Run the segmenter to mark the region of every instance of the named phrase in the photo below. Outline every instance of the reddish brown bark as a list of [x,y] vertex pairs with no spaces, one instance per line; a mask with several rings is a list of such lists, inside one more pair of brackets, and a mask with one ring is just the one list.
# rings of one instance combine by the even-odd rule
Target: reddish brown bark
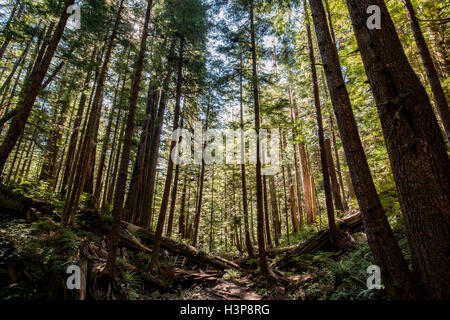
[[[409,63],[403,49],[384,1],[378,0],[346,0],[368,79],[376,102],[399,199],[405,223],[415,277],[419,284],[425,289],[428,298],[450,298],[450,240],[450,160],[446,151],[446,146],[427,94]],[[369,5],[377,5],[381,12],[381,29],[369,30],[365,23],[367,16],[366,10]]]
[[388,222],[375,188],[367,161],[361,142],[349,97],[344,81],[337,51],[332,41],[327,25],[325,12],[321,0],[310,0],[312,15],[326,78],[332,102],[350,173],[355,189],[364,226],[368,240],[375,262],[381,269],[381,275],[386,289],[393,299],[403,299],[415,297],[415,286],[404,258]]
[[[167,168],[166,180],[165,181],[163,195],[155,233],[155,239],[152,251],[150,269],[153,270],[159,267],[159,257],[161,241],[167,209],[169,201],[171,184],[172,184],[173,168],[174,164],[171,156],[175,147],[177,142],[172,139],[171,143]],[[179,58],[177,76],[176,101],[175,106],[173,124],[173,131],[177,130],[179,126],[179,121],[181,105],[181,100],[183,80],[183,71],[185,39],[181,35],[180,41],[179,54]]]
[[148,0],[144,24],[143,28],[138,58],[137,57],[136,68],[132,85],[130,99],[130,106],[128,115],[126,125],[123,147],[114,198],[113,215],[113,222],[110,235],[108,256],[103,273],[106,277],[112,277],[115,271],[117,255],[118,244],[123,208],[124,197],[128,172],[130,153],[134,128],[134,124],[138,98],[146,51],[148,34],[152,4],[152,0]]

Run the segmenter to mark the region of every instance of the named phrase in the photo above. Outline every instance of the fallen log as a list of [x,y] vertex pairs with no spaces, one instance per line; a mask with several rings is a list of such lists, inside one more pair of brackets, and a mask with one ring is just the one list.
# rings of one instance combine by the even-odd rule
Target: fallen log
[[[4,186],[0,186],[0,210],[13,214],[14,216],[25,217],[30,208],[35,208],[35,209],[51,216],[58,216],[54,211],[55,207],[51,204],[42,201],[29,198],[15,192]],[[208,265],[216,269],[222,270],[231,268],[240,270],[240,266],[234,262],[221,257],[215,256],[191,246],[162,236],[161,248],[165,249],[175,254],[183,255],[198,264],[204,265]],[[123,227],[120,233],[120,241],[130,247],[149,253],[151,253],[151,248],[149,248],[142,243],[143,240],[152,245],[155,237],[154,232],[144,228],[122,221]],[[104,235],[109,234],[110,222],[106,221],[94,211],[85,209],[80,211],[78,217],[83,227],[94,232],[102,232]],[[138,238],[132,234],[139,234]]]
[[[200,265],[208,265],[216,269],[222,270],[231,268],[236,269],[241,269],[240,265],[221,257],[215,256],[191,246],[166,237],[162,237],[161,244],[161,248],[167,250],[172,253],[181,255]],[[119,233],[120,242],[136,249],[151,253],[151,245],[152,247],[155,237],[155,233],[149,229],[143,228],[127,222],[122,221],[122,226],[120,234]],[[94,232],[103,232],[103,234],[109,234],[110,225],[111,221],[102,218],[91,210],[82,210],[78,216],[79,220],[83,227]]]
[[[299,256],[303,254],[310,254],[322,249],[324,249],[331,245],[330,238],[330,234],[329,229],[325,229],[318,232],[314,237],[307,241],[299,244],[293,248],[290,249],[284,256],[279,259],[274,261],[271,265],[271,267],[276,268],[283,268],[291,262],[291,258],[295,256]],[[362,228],[362,222],[360,212],[357,212],[352,214],[345,217],[338,222],[338,227],[344,232],[352,233],[356,232]]]
[[[170,239],[171,238],[162,237],[161,244],[161,248],[165,249],[173,253],[182,255],[188,258],[197,263],[204,265],[209,265],[214,268],[221,270],[232,268],[235,269],[241,269],[239,265],[229,260],[216,256],[210,254],[204,251],[198,249],[192,246]],[[149,241],[152,245],[155,238],[155,233],[147,229],[122,221],[123,225],[130,231],[133,233],[137,233],[140,238],[145,241]]]
[[55,216],[55,205],[39,200],[30,198],[13,191],[8,187],[4,185],[0,185],[0,209],[3,214],[8,214],[20,218],[25,218],[31,208],[33,208],[43,213],[48,215]]
[[266,250],[269,255],[276,255],[287,252],[297,247],[297,245],[289,245],[291,246],[281,247],[271,248],[267,248],[267,250]]

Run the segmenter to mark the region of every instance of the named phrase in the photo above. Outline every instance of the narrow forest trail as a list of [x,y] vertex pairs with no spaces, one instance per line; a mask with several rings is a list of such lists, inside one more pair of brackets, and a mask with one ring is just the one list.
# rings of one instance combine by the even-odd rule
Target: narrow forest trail
[[263,296],[257,293],[254,289],[254,284],[251,280],[251,276],[249,275],[239,278],[234,278],[226,279],[217,277],[217,273],[210,273],[206,272],[202,274],[197,274],[196,279],[188,288],[184,289],[179,292],[179,299],[188,300],[262,300]]

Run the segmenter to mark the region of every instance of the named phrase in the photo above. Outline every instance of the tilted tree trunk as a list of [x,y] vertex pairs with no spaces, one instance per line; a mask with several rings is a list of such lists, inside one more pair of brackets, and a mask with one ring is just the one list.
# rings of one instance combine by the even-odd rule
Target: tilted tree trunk
[[[332,244],[338,247],[345,247],[346,243],[345,243],[343,234],[341,234],[336,225],[335,220],[333,202],[330,179],[329,166],[326,151],[322,118],[321,103],[320,99],[316,67],[314,51],[308,15],[306,13],[306,26],[308,41],[309,55],[312,78],[313,88],[314,102],[316,110],[316,119],[318,127],[318,136],[323,179],[326,207],[331,239]],[[306,0],[304,2],[306,9]]]
[[352,181],[354,185],[365,230],[375,263],[380,267],[382,279],[386,290],[393,299],[415,298],[415,287],[409,270],[396,239],[391,229],[376,191],[364,151],[362,146],[348,93],[344,81],[337,51],[332,41],[327,25],[325,12],[321,0],[310,0],[312,15],[324,69],[333,107],[337,122]]
[[124,201],[124,197],[126,185],[132,140],[136,110],[145,58],[150,20],[151,12],[153,1],[148,0],[146,12],[138,57],[136,63],[136,67],[133,82],[131,89],[129,113],[127,119],[123,147],[114,198],[113,213],[113,222],[110,234],[108,255],[103,273],[107,277],[112,277],[115,272],[118,244]]
[[[378,0],[346,0],[366,72],[377,106],[401,207],[405,222],[407,236],[410,247],[415,278],[425,289],[427,296],[433,298],[450,298],[450,240],[450,160],[446,151],[446,146],[426,92],[410,65],[405,54],[384,1]],[[364,22],[367,18],[366,10],[369,5],[379,5],[381,12],[381,29],[369,30]]]
[[19,110],[17,114],[13,119],[7,133],[5,138],[0,146],[0,172],[2,172],[7,159],[13,148],[23,131],[30,114],[31,110],[38,95],[43,81],[55,52],[62,37],[69,15],[66,10],[69,6],[74,4],[74,0],[67,0],[63,6],[63,11],[42,60],[37,68],[32,71],[24,86],[23,94],[18,105]]
[[16,2],[14,5],[13,9],[9,18],[2,33],[6,35],[5,39],[2,44],[0,48],[0,60],[2,59],[5,52],[12,38],[12,30],[17,24],[23,13],[25,6],[25,2],[23,1],[16,0]]
[[423,34],[413,6],[410,0],[402,0],[406,12],[408,17],[416,44],[423,63],[436,105],[449,145],[450,147],[450,111],[444,91],[440,82],[439,75],[436,69],[430,52]]
[[[338,177],[342,196],[342,200],[344,208],[345,209],[349,208],[346,199],[346,195],[344,187],[341,168],[339,156],[338,149],[336,141],[336,136],[333,127],[333,117],[330,113],[330,128],[333,146],[336,162],[336,169]],[[325,79],[324,81],[324,85],[326,85]],[[326,89],[325,92],[327,92]],[[328,101],[328,96],[327,99]]]

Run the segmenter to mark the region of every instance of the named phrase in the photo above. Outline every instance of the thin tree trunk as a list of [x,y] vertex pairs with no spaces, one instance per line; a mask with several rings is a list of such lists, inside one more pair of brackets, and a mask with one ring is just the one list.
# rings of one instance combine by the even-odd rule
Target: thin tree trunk
[[[178,163],[176,164],[174,180],[172,190],[171,197],[171,201],[169,210],[169,214],[167,230],[167,237],[171,237],[173,225],[174,215],[176,203],[178,187],[179,176],[180,168],[180,164]],[[178,141],[178,144],[177,155],[179,155],[181,151],[181,141]],[[180,129],[184,128],[183,127],[183,120],[182,118],[180,125]]]
[[6,34],[5,40],[3,42],[1,47],[0,48],[0,60],[2,60],[4,54],[12,38],[12,34],[11,29],[15,27],[17,25],[18,21],[21,17],[25,7],[25,3],[22,1],[17,0],[14,6],[11,14],[2,33]]
[[[288,246],[290,243],[290,238],[289,221],[288,214],[287,195],[286,182],[285,173],[285,169],[283,157],[283,150],[280,150],[280,157],[282,165],[282,177],[283,181],[284,201],[285,220],[286,226],[286,235]],[[280,138],[280,146],[281,144],[281,136]]]
[[312,78],[313,88],[314,102],[316,110],[316,119],[318,127],[318,136],[323,179],[325,197],[328,221],[332,245],[342,248],[346,245],[343,235],[339,231],[336,225],[335,220],[333,202],[330,180],[329,166],[326,151],[322,118],[321,103],[320,99],[314,52],[308,14],[306,14],[306,26],[308,41],[309,55]]
[[100,204],[100,197],[103,184],[103,173],[105,165],[106,157],[106,153],[109,145],[112,126],[116,104],[120,82],[120,77],[119,75],[117,82],[115,91],[113,101],[108,119],[108,123],[105,132],[104,139],[101,151],[101,154],[98,166],[97,178],[95,186],[94,199],[94,208],[99,210]]
[[[150,270],[155,270],[155,268],[159,268],[159,257],[161,241],[167,209],[169,201],[170,191],[172,181],[173,169],[173,163],[171,156],[177,142],[172,139],[170,146],[170,151],[168,160],[167,171],[163,194],[155,235],[155,239],[152,250]],[[176,100],[173,123],[173,131],[177,130],[179,126],[179,121],[183,79],[183,72],[184,52],[185,40],[182,35],[180,41],[179,54],[178,71],[177,75]]]
[[335,166],[334,165],[331,148],[331,142],[329,138],[325,138],[325,150],[328,163],[329,172],[330,174],[333,199],[336,210],[344,211],[344,208],[340,192],[340,187],[338,183]]
[[106,48],[105,55],[101,69],[97,77],[97,85],[90,112],[90,115],[86,127],[85,135],[79,151],[80,155],[76,168],[76,172],[74,176],[73,184],[69,186],[69,192],[67,196],[62,217],[62,225],[65,226],[74,224],[76,210],[78,205],[81,193],[84,189],[87,176],[90,172],[88,170],[90,163],[94,161],[93,157],[95,153],[96,136],[102,103],[103,97],[103,90],[104,84],[107,74],[108,68],[119,26],[124,0],[121,0],[111,35]]
[[414,8],[410,0],[402,0],[406,12],[408,17],[418,50],[422,60],[433,95],[440,118],[450,147],[450,111],[444,91],[440,82],[438,73],[436,69],[430,52],[420,26],[419,21],[415,13]]
[[269,248],[273,247],[271,233],[270,222],[269,224],[270,219],[270,215],[268,203],[267,189],[267,185],[266,176],[262,176],[263,184],[263,190],[264,210],[264,222],[266,234],[267,245]]
[[270,196],[271,200],[272,215],[274,234],[274,238],[275,246],[278,247],[279,245],[279,215],[277,201],[275,182],[274,176],[270,176],[269,179]]
[[[197,245],[198,232],[199,228],[201,211],[203,195],[204,177],[206,164],[205,163],[203,155],[202,158],[202,165],[199,180],[198,192],[197,197],[196,207],[194,219],[193,240],[192,242],[194,247]],[[205,125],[205,131],[208,130],[209,120],[210,106],[208,103]],[[204,150],[206,143],[203,146],[202,150]]]
[[244,221],[245,237],[246,247],[249,258],[254,259],[254,254],[249,231],[248,202],[246,176],[245,155],[245,142],[243,130],[244,130],[243,104],[243,66],[242,51],[240,54],[240,71],[239,75],[240,79],[240,117],[241,141],[240,148],[241,172],[242,194],[242,198],[244,217]]
[[[178,223],[178,232],[183,240],[184,237],[185,239],[186,222],[187,220],[185,216],[186,197],[187,179],[187,174],[185,174],[183,187],[182,194],[180,212]],[[189,204],[189,196],[187,200]]]
[[257,63],[256,42],[256,38],[254,22],[254,4],[253,0],[250,0],[250,6],[249,10],[250,18],[250,22],[252,65],[252,80],[255,115],[255,128],[257,136],[256,161],[256,185],[257,207],[257,225],[258,251],[261,273],[263,277],[267,277],[269,275],[264,236],[264,221],[263,198],[263,190],[261,172],[261,163],[260,152],[261,148],[259,138],[260,125],[259,96],[258,82]]

